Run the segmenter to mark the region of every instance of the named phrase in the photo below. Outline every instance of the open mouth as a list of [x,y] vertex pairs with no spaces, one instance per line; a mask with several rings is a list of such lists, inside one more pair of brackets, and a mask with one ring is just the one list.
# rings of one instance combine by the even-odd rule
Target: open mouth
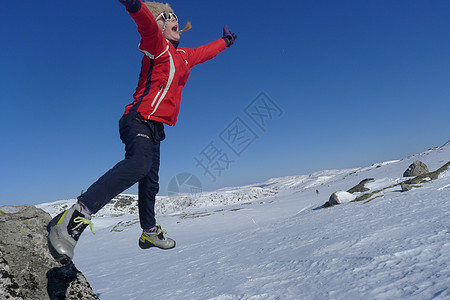
[[178,32],[178,25],[175,25],[170,29],[174,32]]

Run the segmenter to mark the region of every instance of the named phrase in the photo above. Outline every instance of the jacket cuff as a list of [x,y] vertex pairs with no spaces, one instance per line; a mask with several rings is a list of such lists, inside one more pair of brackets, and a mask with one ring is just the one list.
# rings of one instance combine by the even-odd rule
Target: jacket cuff
[[226,47],[230,47],[231,46],[231,42],[229,38],[225,37],[222,37],[222,38],[226,43]]

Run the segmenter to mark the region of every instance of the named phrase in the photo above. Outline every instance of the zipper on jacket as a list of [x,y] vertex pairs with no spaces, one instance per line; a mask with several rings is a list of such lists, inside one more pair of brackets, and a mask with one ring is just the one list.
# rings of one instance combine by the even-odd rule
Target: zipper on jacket
[[162,92],[164,86],[162,85],[161,85],[158,92],[155,97],[151,105],[151,107],[154,107],[156,101],[161,93],[161,90]]

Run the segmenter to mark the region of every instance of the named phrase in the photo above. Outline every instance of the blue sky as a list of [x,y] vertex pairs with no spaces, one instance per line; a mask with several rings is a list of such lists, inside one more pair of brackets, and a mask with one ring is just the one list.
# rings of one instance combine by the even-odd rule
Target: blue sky
[[[160,194],[166,194],[170,180],[179,173],[190,173],[198,178],[204,190],[255,183],[274,177],[312,173],[319,170],[361,167],[386,160],[399,159],[441,145],[450,139],[450,38],[450,1],[216,1],[203,2],[172,1],[171,5],[180,19],[181,27],[190,19],[194,28],[182,35],[181,46],[195,47],[220,38],[224,24],[239,36],[236,43],[212,60],[195,67],[183,92],[181,112],[176,127],[166,127],[166,139],[161,145]],[[102,0],[98,1],[40,1],[4,2],[0,11],[0,58],[1,140],[0,205],[34,204],[75,197],[123,157],[124,149],[118,135],[118,122],[136,87],[142,55],[137,49],[139,38],[135,24],[119,2]],[[134,186],[127,193],[137,193]],[[204,169],[197,161],[207,165]]]

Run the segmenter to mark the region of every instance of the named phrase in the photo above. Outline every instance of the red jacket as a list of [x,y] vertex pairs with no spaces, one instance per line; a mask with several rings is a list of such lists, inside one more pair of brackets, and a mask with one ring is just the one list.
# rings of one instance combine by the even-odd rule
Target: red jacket
[[137,88],[133,96],[134,101],[125,107],[125,114],[131,111],[138,111],[144,118],[153,120],[167,124],[171,126],[175,125],[180,108],[181,94],[182,90],[189,76],[191,67],[204,62],[214,57],[226,48],[226,42],[221,38],[209,44],[192,49],[179,47],[175,48],[163,35],[156,22],[154,17],[145,5],[142,3],[141,8],[137,13],[129,13],[137,25],[141,38],[139,49],[145,54],[143,58],[141,72]]

